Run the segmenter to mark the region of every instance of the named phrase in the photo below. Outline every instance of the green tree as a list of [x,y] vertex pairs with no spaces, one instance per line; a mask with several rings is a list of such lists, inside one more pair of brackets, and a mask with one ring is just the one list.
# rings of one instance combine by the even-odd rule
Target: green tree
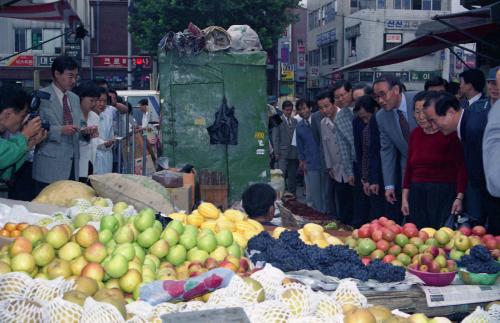
[[267,50],[273,47],[287,26],[297,20],[291,9],[298,7],[299,0],[134,0],[130,13],[129,26],[135,46],[154,54],[157,50],[158,43],[167,31],[181,31],[187,28],[190,21],[202,29],[214,25],[227,29],[232,25],[248,25],[258,33],[263,48]]

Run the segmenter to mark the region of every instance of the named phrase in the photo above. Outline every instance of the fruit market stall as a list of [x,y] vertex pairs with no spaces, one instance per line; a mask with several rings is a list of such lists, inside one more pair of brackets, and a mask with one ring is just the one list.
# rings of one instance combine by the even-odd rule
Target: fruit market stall
[[[451,322],[448,318],[459,320],[468,315],[464,322],[499,322],[500,305],[488,303],[500,299],[498,254],[499,242],[481,227],[454,231],[448,228],[419,230],[412,224],[398,225],[386,218],[380,218],[351,231],[327,230],[323,224],[309,223],[295,229],[285,227],[265,228],[239,210],[229,209],[223,212],[210,203],[202,203],[191,213],[172,212],[161,214],[150,208],[98,196],[93,193],[90,197],[67,199],[68,194],[63,194],[67,205],[47,222],[26,223],[20,230],[19,235],[6,241],[0,248],[0,322],[25,321],[29,318],[36,322],[141,322],[167,320],[182,317],[183,313],[239,307],[251,322]],[[53,198],[61,195],[57,190],[68,191],[64,185],[51,193]],[[8,228],[17,230],[19,223],[12,222]]]

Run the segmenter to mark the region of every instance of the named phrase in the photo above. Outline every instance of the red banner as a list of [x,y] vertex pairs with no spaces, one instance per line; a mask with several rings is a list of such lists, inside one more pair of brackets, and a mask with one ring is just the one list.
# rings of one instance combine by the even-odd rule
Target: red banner
[[19,55],[14,57],[13,57],[5,61],[5,60],[0,62],[0,66],[13,67],[33,67],[34,65],[34,56],[32,55]]
[[[109,68],[126,69],[128,64],[127,63],[127,56],[123,55],[115,55],[111,56],[103,55],[93,56],[93,68]],[[142,61],[143,68],[147,69],[151,69],[152,65],[152,60],[150,56],[132,56],[132,67],[135,67],[137,58]]]

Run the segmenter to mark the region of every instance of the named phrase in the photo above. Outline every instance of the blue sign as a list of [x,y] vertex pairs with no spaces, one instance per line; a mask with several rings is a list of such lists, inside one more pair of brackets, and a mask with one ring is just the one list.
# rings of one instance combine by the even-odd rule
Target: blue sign
[[331,43],[336,41],[336,30],[334,29],[329,31],[318,34],[316,39],[318,47],[323,45]]

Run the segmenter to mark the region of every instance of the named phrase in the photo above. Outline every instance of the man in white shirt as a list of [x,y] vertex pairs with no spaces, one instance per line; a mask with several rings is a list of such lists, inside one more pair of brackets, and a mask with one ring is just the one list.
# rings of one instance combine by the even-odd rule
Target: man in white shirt
[[139,102],[139,108],[142,113],[142,118],[141,127],[145,129],[147,128],[149,123],[151,119],[151,112],[148,105],[148,100],[146,99],[141,99]]
[[460,103],[462,108],[467,108],[471,106],[475,102],[483,98],[482,90],[484,89],[485,83],[485,77],[481,70],[477,69],[468,69],[460,74],[460,92],[465,98]]

